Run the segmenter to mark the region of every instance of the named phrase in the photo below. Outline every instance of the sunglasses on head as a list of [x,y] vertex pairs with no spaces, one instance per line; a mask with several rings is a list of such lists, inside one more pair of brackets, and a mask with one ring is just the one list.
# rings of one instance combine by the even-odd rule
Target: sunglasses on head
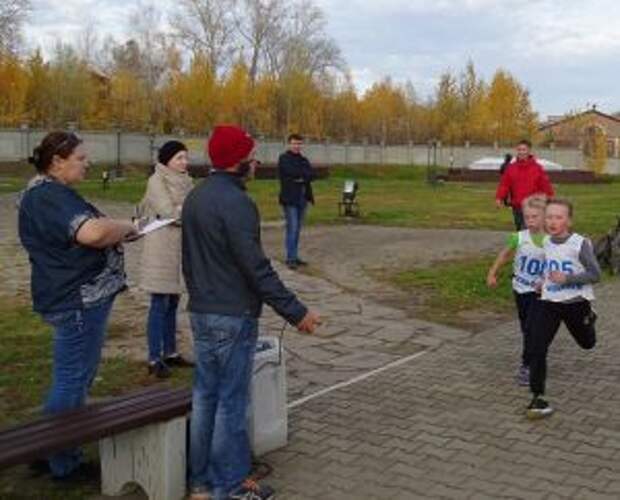
[[77,135],[73,133],[69,133],[65,139],[60,143],[56,146],[54,153],[55,154],[59,152],[64,148],[72,143],[76,144],[76,145],[80,143],[81,141]]

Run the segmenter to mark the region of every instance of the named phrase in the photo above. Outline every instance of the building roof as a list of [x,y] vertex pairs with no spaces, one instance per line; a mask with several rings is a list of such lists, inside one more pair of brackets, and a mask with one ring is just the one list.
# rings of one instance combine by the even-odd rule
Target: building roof
[[616,122],[620,123],[620,113],[613,115],[603,113],[594,108],[593,108],[586,111],[572,115],[565,115],[562,117],[558,117],[554,116],[549,118],[546,123],[540,124],[539,131],[542,131],[563,123],[567,122],[586,115],[591,115],[593,114]]

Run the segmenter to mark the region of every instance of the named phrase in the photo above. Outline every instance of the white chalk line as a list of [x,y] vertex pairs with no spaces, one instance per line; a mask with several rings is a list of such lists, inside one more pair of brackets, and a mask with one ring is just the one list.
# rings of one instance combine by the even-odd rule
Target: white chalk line
[[309,395],[303,397],[290,403],[288,403],[287,408],[292,409],[301,405],[311,400],[329,393],[336,390],[347,387],[383,372],[407,363],[431,351],[429,350],[425,350],[397,360],[375,369],[329,387],[327,387]]

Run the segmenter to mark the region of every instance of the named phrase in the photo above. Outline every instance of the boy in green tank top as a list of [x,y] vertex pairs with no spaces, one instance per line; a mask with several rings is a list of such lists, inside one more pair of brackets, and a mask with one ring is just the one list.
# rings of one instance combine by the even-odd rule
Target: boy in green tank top
[[517,372],[517,381],[519,385],[525,386],[529,385],[529,372],[531,353],[531,341],[532,319],[539,304],[540,293],[537,286],[543,270],[544,260],[543,240],[545,236],[544,229],[544,217],[546,201],[545,196],[535,195],[524,199],[523,204],[523,213],[527,229],[510,234],[505,247],[501,250],[487,274],[487,285],[492,288],[497,287],[497,275],[502,266],[513,261],[512,286],[522,334],[522,348],[521,363]]

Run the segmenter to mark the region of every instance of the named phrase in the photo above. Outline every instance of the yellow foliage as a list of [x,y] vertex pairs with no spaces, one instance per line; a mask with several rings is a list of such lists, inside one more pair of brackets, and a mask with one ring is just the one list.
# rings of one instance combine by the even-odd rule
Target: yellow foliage
[[514,77],[504,70],[497,70],[490,86],[487,99],[487,111],[489,122],[491,138],[501,144],[505,145],[514,144],[518,139],[532,137],[536,129],[536,114],[532,111],[528,92],[518,83]]
[[7,126],[17,126],[22,122],[25,117],[25,108],[28,78],[27,72],[24,69],[17,58],[9,54],[5,55],[0,54],[0,125]]
[[587,146],[586,144],[587,162],[588,168],[598,175],[604,173],[607,162],[607,137],[603,130],[600,127],[592,125],[585,129],[587,136]]
[[128,130],[144,130],[148,127],[149,113],[149,104],[147,98],[147,90],[143,82],[137,79],[134,73],[124,70],[119,70],[112,78],[110,84],[110,119],[113,125],[120,128]]
[[265,75],[256,82],[253,89],[252,97],[253,105],[251,121],[251,127],[256,133],[266,135],[271,135],[275,136],[274,131],[278,130],[277,112],[278,104],[278,83],[275,77],[269,75]]
[[403,89],[394,85],[390,79],[386,79],[381,82],[374,84],[365,94],[360,104],[363,127],[369,138],[373,142],[382,142],[386,143],[398,137],[398,142],[407,141],[408,137],[405,137],[406,125],[408,121],[406,100]]
[[221,87],[220,94],[220,112],[218,116],[218,121],[228,123],[233,123],[245,127],[247,126],[252,102],[250,98],[250,82],[247,68],[243,63],[239,63],[234,66]]
[[336,93],[328,102],[327,118],[326,128],[330,131],[330,135],[335,140],[341,142],[349,142],[359,135],[359,133],[362,129],[360,122],[361,117],[359,100],[351,83],[347,81],[347,86],[341,91]]
[[186,130],[196,133],[205,133],[215,124],[221,107],[219,99],[219,91],[214,72],[205,56],[197,55],[193,60],[188,73],[179,73],[172,81],[164,91],[165,110],[164,123],[164,130],[171,131],[177,129]]
[[225,74],[217,75],[204,54],[195,54],[187,70],[183,70],[177,53],[171,52],[164,76],[155,88],[131,68],[118,68],[109,75],[102,75],[82,62],[70,47],[58,47],[56,58],[47,64],[38,52],[23,62],[12,56],[0,56],[0,125],[15,126],[27,118],[33,126],[63,126],[74,120],[80,127],[103,128],[120,127],[127,130],[206,134],[217,122],[237,123],[264,137],[283,137],[292,132],[300,132],[311,138],[353,142],[367,140],[373,143],[399,144],[439,139],[446,144],[460,144],[464,142],[512,144],[520,138],[534,138],[537,128],[537,118],[532,109],[527,90],[507,71],[498,70],[488,85],[478,76],[471,61],[458,77],[447,71],[441,76],[434,98],[425,103],[417,101],[413,86],[397,84],[386,78],[376,83],[361,96],[357,94],[349,75],[340,83],[328,75],[312,76],[303,69],[286,71],[280,75],[263,73],[251,84],[247,67],[241,59]]
[[302,132],[306,135],[320,139],[325,137],[324,123],[325,103],[318,87],[309,75],[298,71],[293,71],[284,76],[280,82],[279,107],[283,113],[283,125],[279,135],[283,136],[291,132]]

